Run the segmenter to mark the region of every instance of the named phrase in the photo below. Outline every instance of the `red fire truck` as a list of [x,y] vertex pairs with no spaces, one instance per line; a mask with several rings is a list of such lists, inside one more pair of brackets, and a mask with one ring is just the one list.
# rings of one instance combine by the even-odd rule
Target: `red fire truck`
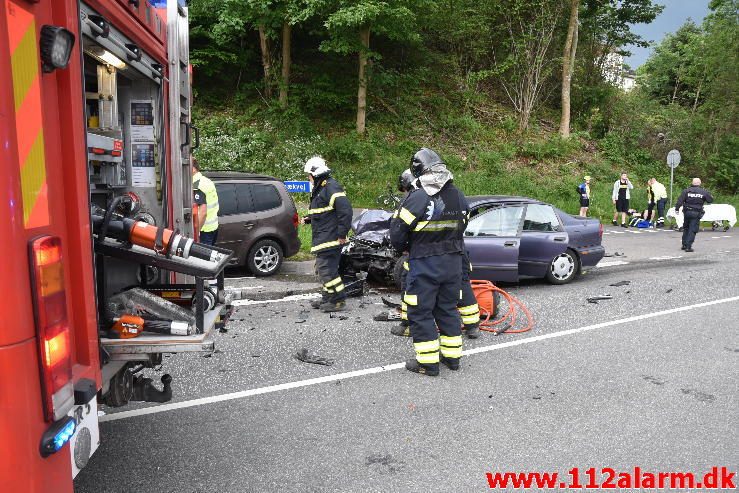
[[[0,264],[3,279],[0,332],[0,492],[72,492],[72,478],[85,465],[99,444],[98,405],[121,406],[132,400],[164,401],[172,396],[168,379],[161,391],[140,373],[161,363],[163,353],[214,350],[210,332],[223,319],[222,269],[230,253],[193,243],[191,153],[198,140],[190,118],[191,99],[187,9],[185,0],[3,0],[0,15]],[[117,333],[111,327],[111,299],[129,292],[142,292],[193,317],[186,332],[138,333],[132,324]],[[207,280],[218,277],[218,290],[211,290]]]

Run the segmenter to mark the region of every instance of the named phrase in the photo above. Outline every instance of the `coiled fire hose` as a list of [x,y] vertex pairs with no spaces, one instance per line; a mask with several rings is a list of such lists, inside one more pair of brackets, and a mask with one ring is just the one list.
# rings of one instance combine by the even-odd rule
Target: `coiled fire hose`
[[[471,280],[471,285],[479,307],[481,317],[480,330],[491,332],[496,335],[507,333],[511,334],[522,333],[529,331],[534,327],[534,319],[527,307],[519,299],[496,286],[492,282],[484,280]],[[491,320],[495,311],[495,300],[494,293],[497,293],[506,300],[508,309],[503,316],[493,320]],[[518,318],[519,310],[524,314],[527,323],[524,327],[518,328],[514,328]]]

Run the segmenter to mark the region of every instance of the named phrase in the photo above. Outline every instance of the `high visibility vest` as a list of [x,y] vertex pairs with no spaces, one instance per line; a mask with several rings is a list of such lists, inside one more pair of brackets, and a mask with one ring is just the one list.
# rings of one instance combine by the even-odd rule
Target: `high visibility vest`
[[218,195],[215,186],[211,180],[204,176],[199,172],[193,175],[193,188],[201,190],[205,195],[207,208],[207,212],[205,222],[201,228],[201,232],[211,232],[218,229],[218,214],[219,208]]

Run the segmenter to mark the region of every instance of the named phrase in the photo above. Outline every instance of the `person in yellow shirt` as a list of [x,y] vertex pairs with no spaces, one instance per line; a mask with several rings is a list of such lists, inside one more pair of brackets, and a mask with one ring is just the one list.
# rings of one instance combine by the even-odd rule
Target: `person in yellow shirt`
[[658,218],[656,222],[656,227],[660,228],[664,226],[665,216],[665,208],[667,200],[667,192],[665,186],[656,180],[656,178],[652,178],[648,181],[650,200],[650,206],[649,210],[650,214],[649,220],[654,224],[654,213],[652,203],[656,203],[657,213]]
[[193,226],[200,231],[199,242],[208,245],[215,245],[217,240],[218,232],[218,213],[219,209],[218,196],[215,186],[212,181],[201,173],[197,160],[193,159],[192,171],[193,173],[193,203],[198,209],[197,213],[198,223]]

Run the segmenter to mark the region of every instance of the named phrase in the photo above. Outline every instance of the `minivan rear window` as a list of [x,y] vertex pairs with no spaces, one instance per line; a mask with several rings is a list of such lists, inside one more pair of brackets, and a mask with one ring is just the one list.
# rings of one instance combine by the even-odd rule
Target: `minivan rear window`
[[279,207],[282,203],[281,197],[276,187],[270,184],[252,184],[252,196],[254,204],[255,212],[265,211]]

